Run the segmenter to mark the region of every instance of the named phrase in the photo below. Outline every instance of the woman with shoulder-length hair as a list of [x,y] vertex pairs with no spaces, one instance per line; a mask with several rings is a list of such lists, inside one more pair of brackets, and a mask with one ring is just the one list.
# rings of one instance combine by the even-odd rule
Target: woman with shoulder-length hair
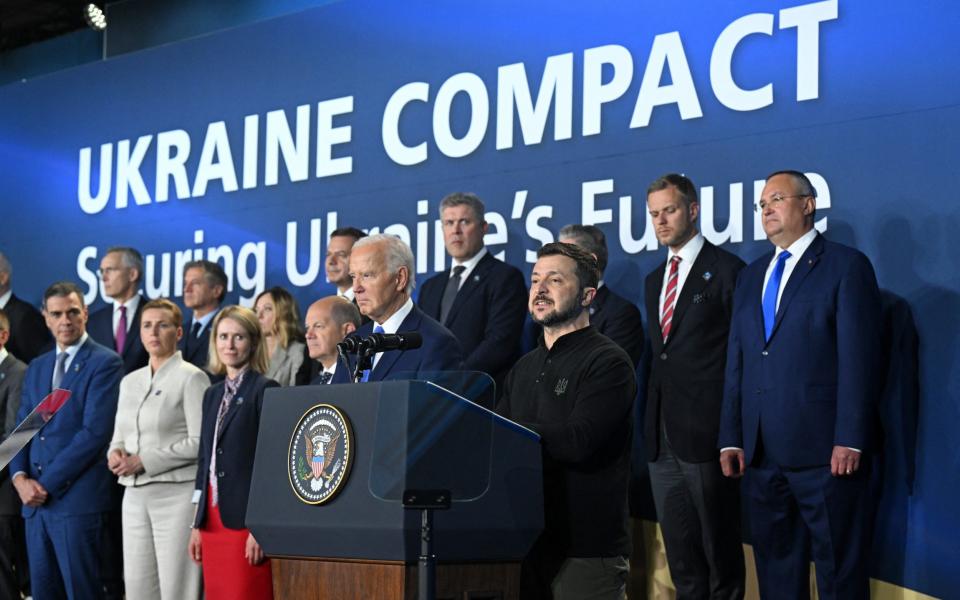
[[126,375],[121,382],[113,437],[108,450],[108,466],[126,489],[122,504],[124,578],[127,597],[150,600],[187,600],[201,597],[201,570],[183,555],[194,511],[190,502],[195,476],[201,424],[201,409],[204,393],[211,383],[203,371],[183,359],[176,345],[183,334],[181,309],[169,300],[157,299],[145,303],[140,320],[140,337],[149,356],[149,364]]
[[266,346],[268,358],[268,367],[265,373],[267,377],[276,381],[282,386],[300,385],[307,384],[309,377],[309,366],[306,362],[306,348],[296,301],[288,291],[281,287],[273,287],[260,293],[257,297],[254,306]]
[[260,546],[245,525],[245,514],[250,488],[264,389],[278,385],[263,374],[267,367],[267,353],[256,315],[250,309],[238,306],[227,306],[216,315],[211,328],[208,370],[214,374],[225,375],[225,380],[210,387],[204,396],[200,446],[194,494],[198,503],[188,548],[189,555],[195,561],[202,564],[204,587],[208,600],[272,599],[272,583],[270,565]]

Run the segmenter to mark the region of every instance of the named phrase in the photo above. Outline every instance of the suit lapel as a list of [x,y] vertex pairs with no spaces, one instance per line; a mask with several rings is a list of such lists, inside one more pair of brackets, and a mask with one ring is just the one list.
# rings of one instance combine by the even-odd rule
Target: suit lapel
[[142,297],[138,303],[137,308],[133,316],[133,320],[128,329],[121,355],[125,357],[128,354],[136,339],[139,339],[139,326],[140,318],[145,301]]
[[[248,396],[253,386],[253,382],[256,378],[256,373],[251,370],[244,376],[244,380],[241,384],[235,396],[231,401],[220,428],[220,437],[222,438],[224,432],[237,413],[244,402],[248,400]],[[219,412],[219,403],[216,408]]]
[[[370,375],[369,381],[383,381],[401,355],[405,352],[395,350],[382,353]],[[403,321],[397,331],[419,331],[421,319],[416,306],[414,306],[411,311]]]
[[[90,345],[93,339],[88,337],[87,341],[82,344],[77,353],[73,358],[61,382],[60,387],[66,389],[72,389],[71,385],[83,370],[90,353]],[[51,371],[51,381],[52,379],[52,369]]]
[[[467,280],[462,283],[451,308],[444,323],[445,326],[454,320],[458,312],[463,306],[467,300],[480,286],[482,281],[486,276],[492,265],[489,261],[496,259],[488,252],[478,263],[469,276]],[[451,271],[446,271],[448,278]]]
[[647,307],[647,317],[650,322],[655,324],[656,336],[651,335],[651,342],[656,350],[662,346],[663,339],[660,323],[659,297],[663,286],[663,280],[667,262],[665,261],[657,266],[654,271],[655,275],[647,279],[646,299]]
[[714,246],[705,240],[703,245],[686,278],[675,305],[670,327],[671,333],[666,345],[676,338],[676,333],[686,311],[695,296],[700,294],[708,284],[712,276],[711,270],[717,259]]
[[802,285],[803,281],[819,262],[820,256],[823,251],[823,238],[818,234],[808,248],[803,254],[794,268],[788,280],[781,296],[770,338],[772,340],[791,302]]
[[[590,322],[594,322],[596,316],[601,314],[606,300],[609,296],[609,289],[607,285],[604,285],[598,289],[589,309]],[[599,317],[595,320],[599,321]]]

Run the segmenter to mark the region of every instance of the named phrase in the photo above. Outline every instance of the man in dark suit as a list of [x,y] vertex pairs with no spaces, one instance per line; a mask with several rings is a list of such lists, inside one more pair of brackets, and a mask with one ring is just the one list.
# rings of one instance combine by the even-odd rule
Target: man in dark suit
[[[379,234],[361,239],[354,245],[350,260],[350,272],[360,312],[372,319],[371,323],[361,326],[354,335],[365,338],[373,333],[391,334],[414,331],[422,335],[422,346],[414,349],[387,351],[374,355],[372,368],[364,377],[364,381],[380,381],[408,377],[412,374],[424,374],[461,369],[463,360],[461,348],[453,334],[414,305],[411,296],[414,286],[415,261],[412,251],[402,240],[391,235]],[[333,377],[333,383],[352,382],[352,374],[338,367]]]
[[[87,326],[88,333],[99,344],[115,350],[123,359],[125,375],[146,365],[149,357],[140,337],[140,319],[143,305],[139,291],[143,270],[143,259],[139,251],[130,247],[111,247],[106,252],[100,264],[99,272],[105,295],[112,299],[112,304],[91,314]],[[118,484],[114,487],[114,508],[106,513],[105,536],[102,559],[102,577],[107,598],[121,600],[124,591],[121,510],[121,506],[124,488]]]
[[653,182],[647,190],[647,205],[659,242],[668,248],[668,258],[646,277],[645,294],[652,359],[644,421],[644,436],[653,495],[664,540],[669,568],[679,598],[742,598],[744,593],[744,564],[740,531],[740,505],[738,483],[722,476],[716,446],[723,393],[723,377],[736,277],[744,265],[742,260],[705,240],[696,227],[699,208],[696,186],[685,176],[669,173]]
[[520,335],[527,312],[527,285],[520,270],[494,257],[483,245],[483,237],[489,227],[484,218],[485,209],[482,201],[475,194],[456,192],[440,200],[440,221],[443,228],[443,242],[453,262],[450,269],[432,277],[423,284],[417,305],[454,334],[464,352],[463,369],[470,371],[481,371],[493,377],[498,386],[520,356]]
[[52,345],[52,338],[41,314],[33,305],[18,298],[12,293],[11,285],[12,277],[12,266],[4,254],[0,252],[0,309],[4,310],[10,323],[10,336],[6,346],[7,350],[23,362],[28,363]]
[[[29,595],[29,581],[25,548],[24,523],[21,514],[21,502],[10,481],[8,468],[4,467],[0,474],[0,598],[19,598],[22,591]],[[8,352],[5,347],[10,334],[10,323],[4,311],[0,309],[0,415],[3,415],[3,429],[0,441],[6,438],[17,425],[16,415],[19,408],[22,384],[27,367],[24,363]]]
[[458,192],[447,196],[440,202],[440,214],[446,250],[452,259],[452,268],[425,281],[419,296],[418,305],[428,315],[447,327],[457,338],[465,354],[464,369],[484,372],[493,377],[499,387],[508,371],[521,355],[521,333],[525,317],[527,290],[523,275],[518,269],[494,257],[483,245],[484,237],[488,229],[483,202],[474,194]]
[[100,344],[115,350],[123,358],[125,374],[147,365],[149,356],[142,343],[139,328],[142,305],[139,289],[143,271],[143,260],[141,254],[136,249],[128,247],[114,247],[107,250],[101,262],[99,271],[105,295],[112,299],[112,305],[103,308],[91,314],[87,329],[90,335]]
[[309,359],[318,365],[318,374],[311,381],[311,385],[330,384],[334,375],[339,367],[337,345],[361,325],[360,314],[356,306],[348,300],[340,296],[329,296],[312,303],[305,314],[305,338]]
[[184,305],[192,311],[191,325],[184,327],[185,333],[178,344],[184,359],[202,369],[207,369],[210,325],[220,308],[227,291],[228,283],[227,277],[222,267],[217,263],[206,260],[198,260],[187,263],[184,268],[184,280],[183,291]]
[[818,593],[821,598],[864,599],[869,598],[868,560],[870,531],[868,488],[870,456],[877,399],[881,320],[878,285],[870,260],[854,249],[825,240],[814,228],[816,191],[804,173],[783,170],[768,177],[758,205],[764,230],[776,248],[742,270],[736,290],[729,342],[719,443],[724,474],[736,478],[745,473],[743,492],[747,505],[762,597],[808,598],[808,565],[812,555],[816,568]]
[[590,324],[599,332],[612,340],[628,353],[635,369],[638,365],[643,351],[644,341],[644,333],[641,314],[636,305],[612,291],[602,278],[608,262],[608,253],[604,233],[597,226],[570,224],[560,229],[558,241],[577,245],[596,257],[600,270],[600,282],[597,292],[589,309]]
[[60,282],[49,286],[44,295],[44,316],[56,342],[56,348],[31,362],[26,373],[17,420],[22,421],[52,389],[63,388],[72,392],[71,397],[44,429],[11,461],[12,480],[23,505],[33,595],[37,598],[59,598],[70,597],[95,599],[104,597],[99,575],[102,544],[103,514],[112,507],[111,486],[115,485],[115,478],[106,467],[106,450],[112,435],[123,365],[119,355],[97,343],[85,333],[88,315],[80,288],[71,282]]

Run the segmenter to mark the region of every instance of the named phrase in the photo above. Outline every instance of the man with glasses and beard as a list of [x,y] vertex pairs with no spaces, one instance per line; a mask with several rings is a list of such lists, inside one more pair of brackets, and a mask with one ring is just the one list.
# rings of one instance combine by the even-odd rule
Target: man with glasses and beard
[[544,328],[537,348],[520,359],[507,376],[505,390],[496,412],[540,434],[542,442],[545,528],[522,566],[521,596],[525,598],[624,598],[630,543],[627,528],[628,511],[627,494],[632,424],[632,406],[636,391],[634,371],[629,355],[590,325],[588,308],[595,297],[599,276],[597,259],[573,244],[552,243],[540,248],[531,278],[528,306],[532,319]]

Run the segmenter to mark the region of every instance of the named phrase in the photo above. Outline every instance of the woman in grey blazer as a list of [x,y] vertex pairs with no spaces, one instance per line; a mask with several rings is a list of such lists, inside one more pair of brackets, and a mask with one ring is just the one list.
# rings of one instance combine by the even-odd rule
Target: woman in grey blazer
[[304,361],[307,355],[296,302],[287,290],[281,287],[273,287],[261,293],[255,301],[255,310],[268,354],[269,360],[268,368],[264,375],[283,386],[301,385],[307,383],[309,378],[309,365]]
[[124,572],[127,598],[174,600],[201,598],[202,590],[201,570],[186,555],[194,509],[191,499],[198,455],[203,394],[209,385],[208,375],[183,359],[176,345],[182,334],[182,314],[178,306],[164,298],[147,302],[141,316],[141,339],[149,355],[149,364],[129,374],[122,380],[113,438],[108,450],[108,466],[126,488],[122,505]]

